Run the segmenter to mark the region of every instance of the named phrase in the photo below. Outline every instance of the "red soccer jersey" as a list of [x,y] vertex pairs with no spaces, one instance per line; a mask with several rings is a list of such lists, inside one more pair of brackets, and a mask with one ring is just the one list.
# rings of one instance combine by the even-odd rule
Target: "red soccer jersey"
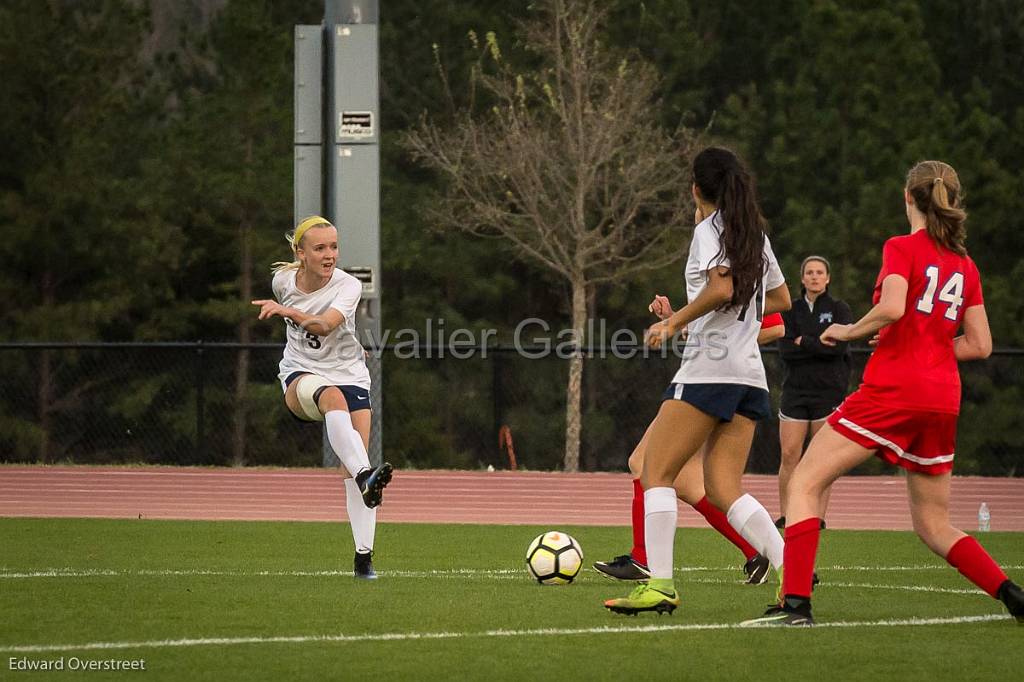
[[879,303],[883,279],[894,273],[905,278],[909,284],[903,318],[881,330],[879,342],[866,367],[861,389],[880,405],[908,410],[959,413],[961,394],[960,378],[953,348],[953,339],[959,329],[964,309],[984,303],[978,269],[970,256],[960,256],[937,245],[923,229],[912,234],[890,238],[883,247],[883,264],[875,285],[873,303]]
[[763,330],[782,325],[785,323],[780,312],[767,315],[762,319],[761,328]]

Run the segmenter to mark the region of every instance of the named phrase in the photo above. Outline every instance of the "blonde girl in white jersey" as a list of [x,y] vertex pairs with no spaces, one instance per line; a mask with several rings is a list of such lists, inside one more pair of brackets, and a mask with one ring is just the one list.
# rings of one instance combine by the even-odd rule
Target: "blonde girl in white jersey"
[[704,459],[705,490],[712,505],[725,512],[730,525],[778,570],[782,565],[783,541],[768,512],[756,499],[744,492],[741,482],[757,420],[769,417],[768,390],[757,341],[762,315],[790,309],[790,296],[765,231],[765,223],[757,204],[751,176],[736,155],[725,148],[709,147],[693,158],[691,190],[698,209],[685,271],[688,304],[648,330],[648,344],[656,349],[683,329],[689,330],[682,364],[665,394],[658,414],[650,427],[641,480],[644,489],[646,550],[651,578],[624,598],[607,600],[604,606],[615,612],[633,615],[645,611],[671,613],[680,603],[673,581],[673,549],[678,510],[673,482],[684,465],[706,444]]
[[381,503],[383,490],[392,477],[392,466],[387,463],[371,468],[367,452],[372,414],[369,397],[370,381],[363,349],[356,336],[355,315],[361,294],[361,282],[336,267],[339,247],[336,228],[321,216],[311,216],[303,220],[287,238],[293,251],[294,261],[274,263],[272,287],[276,300],[253,300],[252,304],[260,306],[259,320],[268,319],[276,315],[284,319],[287,326],[287,341],[279,372],[286,406],[300,420],[325,422],[329,442],[349,477],[345,479],[347,509],[355,544],[354,576],[372,580],[377,577],[371,561],[376,523],[376,507]]

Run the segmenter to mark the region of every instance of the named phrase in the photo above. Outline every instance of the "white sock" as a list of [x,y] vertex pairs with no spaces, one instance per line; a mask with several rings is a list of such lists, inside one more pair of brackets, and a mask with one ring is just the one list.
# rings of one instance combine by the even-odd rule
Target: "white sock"
[[353,536],[356,552],[364,553],[372,551],[374,543],[377,508],[367,508],[363,501],[361,493],[354,479],[346,477],[345,481],[346,495],[346,506]]
[[673,576],[673,550],[678,511],[675,489],[671,487],[653,487],[644,492],[645,518],[645,539],[648,563],[652,578],[672,580]]
[[727,518],[731,526],[761,554],[767,558],[777,571],[782,564],[784,545],[783,539],[767,511],[755,498],[748,494],[744,494],[731,505],[727,513]]
[[325,422],[329,442],[332,448],[349,474],[354,477],[360,472],[369,468],[369,459],[361,437],[353,427],[350,415],[346,410],[333,410],[325,413]]

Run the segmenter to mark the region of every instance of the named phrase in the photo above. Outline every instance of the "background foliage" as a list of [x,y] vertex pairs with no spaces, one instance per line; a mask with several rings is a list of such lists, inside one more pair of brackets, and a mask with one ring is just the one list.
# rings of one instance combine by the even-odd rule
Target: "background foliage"
[[[322,0],[188,0],[176,4],[130,0],[9,0],[0,7],[0,76],[5,104],[0,109],[0,253],[1,341],[283,340],[283,326],[253,323],[248,299],[269,293],[269,263],[286,253],[282,234],[291,224],[292,26],[321,21]],[[836,265],[833,292],[864,313],[885,237],[905,230],[900,190],[906,168],[920,158],[942,158],[957,167],[967,191],[970,250],[980,267],[997,347],[1024,347],[1024,302],[1013,286],[1024,278],[1024,7],[1014,0],[949,3],[942,0],[765,0],[616,2],[605,32],[610,45],[635,50],[658,69],[664,94],[660,116],[669,128],[682,122],[741,150],[756,171],[776,247],[791,281],[801,257],[819,251]],[[497,328],[506,342],[519,321],[532,315],[563,327],[570,320],[568,285],[546,271],[515,260],[495,242],[434,230],[426,218],[439,180],[416,166],[395,142],[424,112],[443,119],[446,105],[433,64],[433,44],[451,70],[467,69],[475,58],[466,35],[494,31],[507,45],[515,42],[514,19],[531,11],[527,0],[459,2],[388,0],[381,3],[384,327],[423,329],[425,318],[444,318],[448,327]],[[73,458],[82,445],[59,424],[99,408],[124,420],[162,423],[188,442],[194,398],[168,399],[186,377],[183,367],[157,363],[138,373],[86,362],[86,354],[51,350],[28,354],[0,351],[0,459]],[[437,465],[457,448],[452,424],[487,422],[454,394],[443,411],[424,405],[420,396],[447,381],[426,363],[411,365],[385,382],[385,444],[393,461]],[[209,399],[226,418],[220,428],[251,433],[248,445],[227,433],[217,455],[197,462],[266,461],[254,443],[269,437],[265,415],[281,413],[272,365],[234,353],[223,356]],[[981,457],[994,448],[1020,461],[1024,447],[1010,426],[1021,412],[1021,373],[994,362],[971,369],[972,415],[999,427],[965,443]],[[654,291],[682,298],[677,265],[597,288],[588,301],[591,315],[639,331],[648,323],[646,304]],[[617,418],[592,391],[583,428],[595,437],[614,432]],[[584,466],[624,460],[623,444],[608,442],[583,453]],[[559,428],[534,417],[521,436],[557,453],[561,444],[542,442]],[[474,466],[490,456],[469,454],[452,463]],[[147,453],[105,453],[105,458],[146,459]],[[614,385],[636,381],[621,373]]]

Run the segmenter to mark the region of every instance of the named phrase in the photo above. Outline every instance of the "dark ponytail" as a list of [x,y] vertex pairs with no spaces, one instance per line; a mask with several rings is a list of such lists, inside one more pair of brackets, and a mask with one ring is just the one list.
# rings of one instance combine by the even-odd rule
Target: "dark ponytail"
[[915,206],[926,216],[926,228],[929,235],[937,244],[961,256],[966,255],[966,212],[962,207],[962,190],[957,173],[952,167],[942,161],[922,161],[915,165],[908,173],[906,189],[914,200]]
[[719,253],[729,260],[733,284],[733,295],[729,305],[746,305],[761,285],[766,265],[763,253],[767,224],[758,206],[753,178],[736,155],[730,150],[718,147],[709,147],[700,152],[693,160],[692,176],[702,198],[717,206],[716,226],[721,228],[721,249]]

